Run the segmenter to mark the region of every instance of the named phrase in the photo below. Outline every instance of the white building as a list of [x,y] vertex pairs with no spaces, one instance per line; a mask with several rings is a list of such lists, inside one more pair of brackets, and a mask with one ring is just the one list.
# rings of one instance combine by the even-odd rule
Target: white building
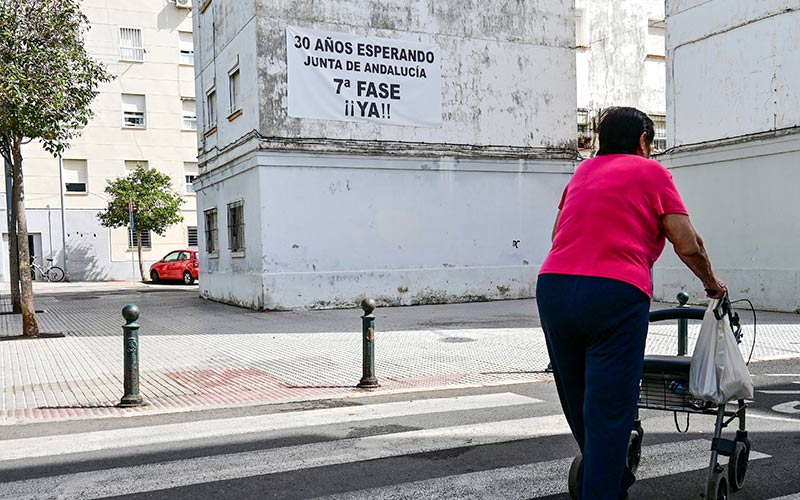
[[[800,309],[800,197],[796,194],[800,179],[800,62],[796,49],[800,44],[800,3],[796,0],[668,0],[666,13],[668,77],[667,95],[669,156],[660,158],[671,170],[694,221],[705,242],[720,277],[728,281],[733,298],[750,298],[757,307],[792,312]],[[673,256],[667,255],[659,262],[655,273],[657,297],[671,298],[681,288],[702,294],[698,284]]]
[[[64,189],[64,211],[68,273],[72,280],[132,279],[133,275],[131,260],[135,250],[130,248],[128,231],[124,228],[112,230],[100,226],[96,214],[108,204],[104,194],[107,181],[123,176],[138,164],[145,164],[172,176],[175,190],[186,194],[182,211],[184,222],[169,229],[164,237],[146,234],[143,256],[147,263],[160,259],[169,249],[197,245],[196,209],[191,184],[197,174],[197,143],[194,92],[193,43],[190,2],[175,3],[168,0],[137,0],[133,2],[111,2],[103,0],[83,0],[82,7],[91,24],[86,40],[87,51],[96,59],[103,62],[116,79],[100,86],[98,96],[92,106],[95,117],[63,156],[63,186],[59,182],[59,162],[35,143],[23,148],[26,196],[31,252],[40,264],[46,257],[63,266],[60,189]],[[0,204],[4,235],[0,257],[3,276],[8,276],[8,244],[6,228],[6,203]]]
[[202,124],[197,201],[201,239],[201,293],[208,298],[250,307],[272,309],[352,305],[366,295],[385,303],[406,304],[532,296],[538,268],[550,246],[549,236],[559,196],[575,165],[575,85],[574,12],[572,1],[520,2],[489,0],[477,7],[455,0],[392,3],[387,6],[365,0],[285,3],[269,0],[204,0],[194,12],[197,72],[198,120]]
[[665,58],[664,0],[642,0],[621,2],[616,0],[576,0],[576,61],[579,147],[584,155],[591,152],[592,146],[597,147],[594,131],[595,120],[602,109],[611,106],[633,106],[645,112],[654,120],[656,131],[654,149],[658,152],[664,150],[666,145]]

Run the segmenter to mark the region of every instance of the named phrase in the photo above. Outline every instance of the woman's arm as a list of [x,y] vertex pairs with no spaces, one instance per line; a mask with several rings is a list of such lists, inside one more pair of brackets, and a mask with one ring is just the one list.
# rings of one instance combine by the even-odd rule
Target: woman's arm
[[727,290],[727,286],[725,282],[718,279],[715,275],[701,238],[692,225],[688,216],[681,214],[666,214],[661,217],[667,239],[671,242],[677,255],[701,281],[710,298],[721,298]]

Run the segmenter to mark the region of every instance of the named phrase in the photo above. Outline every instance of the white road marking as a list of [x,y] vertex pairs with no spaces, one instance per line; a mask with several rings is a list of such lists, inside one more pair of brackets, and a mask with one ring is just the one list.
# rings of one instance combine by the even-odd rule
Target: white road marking
[[774,377],[789,378],[796,377],[800,377],[800,374],[761,374],[761,376]]
[[343,407],[223,419],[198,421],[145,427],[137,427],[75,434],[5,440],[0,440],[0,462],[25,458],[41,457],[178,442],[190,439],[201,439],[257,433],[349,422],[356,422],[384,418],[512,406],[539,403],[544,401],[512,393],[482,395],[418,400]]
[[791,401],[782,403],[772,406],[772,410],[780,413],[793,414],[800,414],[800,401]]
[[764,394],[787,395],[795,395],[800,394],[800,390],[757,390],[756,392],[762,393]]
[[[457,475],[329,496],[319,500],[371,500],[376,498],[397,500],[404,499],[435,498],[439,500],[505,500],[538,498],[567,492],[567,477],[572,458],[567,458],[512,467]],[[638,480],[683,473],[708,468],[711,441],[699,439],[690,441],[661,444],[643,447],[641,464],[637,476]],[[751,451],[750,460],[769,458],[766,454]],[[697,488],[700,492],[704,486],[698,483]]]
[[210,482],[244,478],[316,467],[321,467],[465,447],[501,443],[546,436],[570,434],[569,428],[562,414],[547,416],[414,431],[352,439],[347,439],[273,449],[214,456],[46,477],[0,484],[0,499],[22,500],[39,498],[90,499],[146,492]]

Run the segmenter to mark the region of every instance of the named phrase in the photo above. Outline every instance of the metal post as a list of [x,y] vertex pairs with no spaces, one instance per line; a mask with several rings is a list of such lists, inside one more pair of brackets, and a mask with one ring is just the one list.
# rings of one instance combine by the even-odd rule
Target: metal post
[[[678,318],[678,356],[686,356],[688,349],[688,318]],[[677,299],[679,303],[679,307],[688,307],[687,304],[690,296],[684,292],[679,292],[677,295]]]
[[144,404],[142,396],[139,393],[139,361],[138,342],[139,324],[135,322],[139,317],[139,310],[137,306],[132,304],[127,304],[122,310],[122,314],[127,323],[122,327],[124,332],[124,394],[118,405],[120,407],[128,407],[139,406]]
[[363,299],[361,306],[365,313],[362,317],[362,333],[363,375],[357,387],[369,389],[380,387],[375,374],[374,352],[375,324],[375,317],[372,313],[376,307],[376,302],[372,299]]
[[59,166],[60,198],[61,233],[62,239],[63,267],[65,275],[64,282],[70,282],[70,278],[68,262],[68,258],[66,240],[65,207],[65,200],[64,195],[65,185],[63,179],[63,160],[60,154],[58,160]]

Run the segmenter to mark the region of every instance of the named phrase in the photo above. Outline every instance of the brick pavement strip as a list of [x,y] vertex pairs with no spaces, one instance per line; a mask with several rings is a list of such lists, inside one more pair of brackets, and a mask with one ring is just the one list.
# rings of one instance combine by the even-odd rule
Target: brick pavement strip
[[[259,313],[201,300],[195,292],[176,288],[166,292],[130,289],[111,295],[104,290],[42,295],[36,299],[45,312],[38,316],[43,332],[65,334],[64,338],[0,341],[0,383],[4,392],[0,401],[0,425],[30,420],[140,414],[237,405],[354,396],[366,393],[354,387],[361,375],[360,310],[286,313]],[[378,310],[376,364],[382,391],[415,390],[458,386],[516,383],[550,378],[542,372],[548,361],[541,329],[535,326],[533,300],[513,303],[481,303]],[[122,393],[122,305],[135,302],[141,309],[141,391],[149,406],[125,409],[114,407]],[[800,315],[759,313],[758,341],[753,359],[800,356]],[[677,349],[675,325],[652,325],[648,341],[648,353],[673,354]],[[4,315],[0,317],[0,337],[17,335],[21,328],[19,316]],[[395,317],[393,331],[381,331],[381,320]],[[753,338],[747,329],[744,344],[749,345]],[[696,336],[697,326],[689,334],[692,342]],[[438,320],[447,327],[435,329]],[[491,328],[492,320],[503,327]]]

